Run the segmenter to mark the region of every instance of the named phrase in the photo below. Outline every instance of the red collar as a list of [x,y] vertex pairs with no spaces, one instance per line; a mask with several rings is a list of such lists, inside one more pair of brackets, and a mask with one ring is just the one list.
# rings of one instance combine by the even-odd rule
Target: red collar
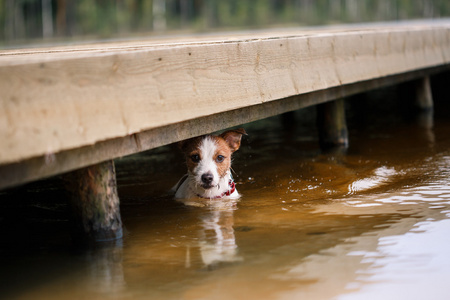
[[208,199],[220,199],[226,196],[230,196],[231,194],[235,192],[236,189],[234,181],[231,178],[228,183],[229,187],[228,191],[225,192],[218,196],[212,198],[206,197],[200,196],[202,195],[197,194],[198,197]]

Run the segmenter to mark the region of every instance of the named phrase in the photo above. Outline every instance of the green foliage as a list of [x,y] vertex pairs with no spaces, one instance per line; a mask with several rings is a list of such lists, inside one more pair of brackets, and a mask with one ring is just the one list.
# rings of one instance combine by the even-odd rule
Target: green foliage
[[[163,31],[186,30],[193,32],[226,29],[266,28],[272,26],[317,25],[339,23],[385,21],[424,18],[437,18],[450,16],[450,1],[446,0],[51,0],[52,7],[51,12],[55,35],[72,35],[78,37],[87,36],[101,38],[108,38],[155,31],[155,19],[159,21]],[[42,38],[42,0],[0,0],[0,43],[13,42],[18,39]],[[163,2],[166,11],[156,17],[154,7],[156,1]],[[66,7],[60,6],[65,2]]]

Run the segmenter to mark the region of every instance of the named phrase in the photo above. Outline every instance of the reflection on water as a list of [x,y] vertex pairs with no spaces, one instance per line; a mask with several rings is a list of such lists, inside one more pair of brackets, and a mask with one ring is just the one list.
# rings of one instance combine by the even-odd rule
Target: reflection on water
[[[346,210],[346,214],[354,214],[364,219],[373,218],[374,214],[388,214],[402,211],[408,214],[374,226],[374,230],[355,236],[343,239],[341,243],[305,257],[299,264],[289,267],[280,279],[289,280],[295,278],[299,280],[310,279],[312,282],[307,289],[300,288],[284,294],[283,298],[290,299],[301,296],[346,299],[446,299],[450,294],[447,280],[450,273],[450,260],[448,256],[450,241],[448,234],[450,227],[450,189],[448,185],[448,171],[450,167],[447,158],[443,157],[439,164],[439,168],[442,178],[417,188],[401,189],[394,193],[373,195],[362,197],[350,197],[329,205],[324,205],[318,208],[322,213],[326,212],[332,214],[340,210]],[[329,270],[338,270],[337,274]],[[322,291],[328,287],[328,292]]]
[[393,235],[379,238],[377,249],[373,251],[353,251],[346,254],[350,256],[356,256],[361,258],[361,264],[367,265],[366,268],[355,270],[358,275],[355,281],[347,284],[347,288],[356,292],[340,296],[339,299],[397,299],[401,298],[408,299],[444,299],[450,295],[450,290],[448,286],[448,278],[450,278],[450,261],[448,257],[450,246],[448,235],[450,228],[450,220],[438,220],[418,222],[410,231],[402,235]]
[[166,193],[185,170],[176,150],[169,147],[117,161],[118,182],[126,234],[123,240],[94,249],[79,249],[70,245],[66,206],[57,180],[47,181],[0,193],[0,228],[3,238],[0,242],[0,298],[8,299],[302,299],[449,299],[450,291],[447,282],[450,275],[450,240],[447,235],[450,230],[450,122],[438,119],[434,126],[418,123],[380,121],[351,131],[351,146],[346,154],[325,154],[318,151],[315,131],[300,118],[294,119],[297,124],[291,128],[277,117],[245,127],[251,136],[235,156],[234,165],[238,187],[243,196],[239,201],[226,202],[202,199],[179,203]]
[[228,209],[226,210],[212,210],[208,214],[201,217],[202,224],[202,228],[199,233],[199,245],[202,259],[205,265],[210,268],[221,263],[229,263],[242,260],[242,258],[237,255],[237,248],[233,226],[234,225],[233,216],[233,210]]
[[102,245],[96,249],[88,249],[84,255],[88,269],[88,274],[86,274],[88,287],[87,287],[91,292],[103,295],[114,295],[125,290],[126,286],[123,271],[122,261],[123,259],[123,249],[122,240],[120,240],[104,245]]
[[378,187],[384,184],[388,184],[392,176],[396,175],[396,172],[394,168],[388,168],[384,166],[378,168],[373,171],[373,176],[366,178],[358,179],[353,182],[349,185],[349,193],[357,193],[369,189]]

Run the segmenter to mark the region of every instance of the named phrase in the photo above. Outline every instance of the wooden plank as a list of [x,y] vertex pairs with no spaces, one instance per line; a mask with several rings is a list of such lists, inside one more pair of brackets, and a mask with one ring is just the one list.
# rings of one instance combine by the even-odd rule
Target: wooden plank
[[0,165],[0,189],[13,186],[88,166],[107,160],[116,158],[147,150],[200,135],[209,133],[291,111],[322,103],[339,98],[345,97],[369,90],[410,81],[434,74],[450,70],[450,64],[437,67],[380,78],[308,93],[244,108],[207,116],[202,118],[190,120],[153,129],[139,133],[96,143],[96,144],[29,159],[16,163]]
[[10,163],[33,157],[94,144],[100,141],[120,137],[158,127],[308,92],[448,63],[450,50],[450,22],[437,24],[432,23],[414,27],[402,26],[383,27],[379,30],[370,29],[334,31],[330,33],[307,33],[300,32],[258,39],[233,38],[223,37],[209,42],[160,44],[130,47],[122,45],[101,50],[97,48],[82,50],[49,49],[44,52],[35,51],[9,52],[3,53],[0,68],[0,88],[2,92],[0,100],[0,138],[4,143],[0,152],[0,163]]
[[[206,121],[211,116],[225,128],[230,122],[215,118],[247,109],[259,111],[262,105],[275,101],[274,106],[289,106],[289,100],[280,104],[279,100],[342,86],[349,86],[399,74],[434,68],[450,63],[450,19],[435,21],[325,28],[310,30],[295,29],[265,32],[254,32],[163,41],[139,41],[33,49],[8,50],[0,52],[0,135],[1,142],[0,168],[7,169],[15,163],[27,161],[40,161],[45,170],[58,157],[111,143],[117,146],[105,150],[106,154],[97,156],[93,163],[147,149],[145,139],[139,138],[153,132],[151,145],[159,145],[185,138],[188,134],[184,131],[168,138],[159,134],[168,128],[181,128],[187,124]],[[80,163],[66,167],[58,167],[47,174],[78,168],[86,163]],[[126,151],[117,150],[126,144]]]

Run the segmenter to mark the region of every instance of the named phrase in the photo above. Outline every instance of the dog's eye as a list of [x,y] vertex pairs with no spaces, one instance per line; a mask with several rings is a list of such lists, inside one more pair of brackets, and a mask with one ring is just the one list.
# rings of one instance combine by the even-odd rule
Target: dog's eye
[[220,163],[224,161],[225,157],[222,155],[218,155],[216,158],[216,162]]
[[194,163],[198,163],[200,160],[200,156],[197,154],[193,154],[195,155],[191,155],[190,158]]

